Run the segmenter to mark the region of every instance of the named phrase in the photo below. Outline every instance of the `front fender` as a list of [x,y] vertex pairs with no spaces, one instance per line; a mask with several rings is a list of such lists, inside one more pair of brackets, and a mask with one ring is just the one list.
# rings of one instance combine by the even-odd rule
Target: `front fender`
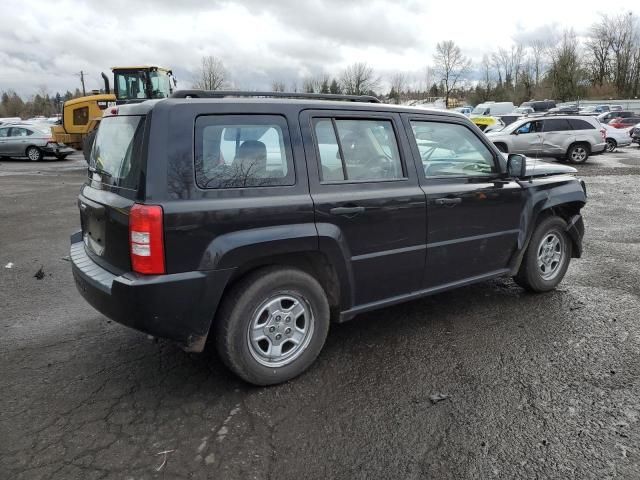
[[[540,179],[533,179],[531,183],[523,182],[525,189],[526,200],[521,215],[517,249],[514,253],[510,262],[511,273],[515,275],[518,270],[540,216],[551,209],[571,205],[578,206],[578,210],[586,204],[586,194],[579,181],[574,177],[566,177],[567,181],[559,182],[558,176]],[[578,219],[572,214],[568,220],[568,232],[577,248],[575,252],[576,256],[580,256],[582,247],[581,242],[576,236],[581,234],[575,228]]]

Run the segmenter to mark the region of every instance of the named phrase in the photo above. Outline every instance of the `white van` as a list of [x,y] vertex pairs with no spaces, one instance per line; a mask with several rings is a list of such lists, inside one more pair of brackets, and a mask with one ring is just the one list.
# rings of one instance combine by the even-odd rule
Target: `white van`
[[471,113],[471,116],[487,116],[502,115],[510,113],[514,111],[515,107],[512,102],[486,102],[477,105]]
[[500,124],[499,115],[503,115],[511,113],[516,109],[512,102],[486,102],[477,105],[472,111],[470,115],[471,121],[479,127],[483,131],[489,128],[494,128],[495,126]]

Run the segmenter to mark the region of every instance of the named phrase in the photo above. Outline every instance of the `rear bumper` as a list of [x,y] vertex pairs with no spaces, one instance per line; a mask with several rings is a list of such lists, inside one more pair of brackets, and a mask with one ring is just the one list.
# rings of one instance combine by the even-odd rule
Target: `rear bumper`
[[65,145],[59,145],[55,146],[47,145],[41,148],[41,150],[46,153],[54,155],[68,155],[75,152],[75,150]]
[[148,276],[128,272],[122,275],[115,275],[99,266],[87,255],[80,235],[76,234],[71,237],[70,259],[76,287],[85,300],[97,310],[109,318],[119,323],[151,335],[172,340],[178,343],[187,351],[201,351],[204,347],[211,323],[224,289],[231,275],[234,270],[198,271],[164,275]]
[[595,144],[591,147],[591,153],[593,154],[597,154],[605,152],[607,146],[606,141],[601,143]]

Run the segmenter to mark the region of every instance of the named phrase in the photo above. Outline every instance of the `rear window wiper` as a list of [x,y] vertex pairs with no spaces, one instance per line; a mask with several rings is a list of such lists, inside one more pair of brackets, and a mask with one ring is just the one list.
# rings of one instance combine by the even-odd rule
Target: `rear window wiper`
[[107,171],[94,166],[89,166],[89,170],[90,172],[99,174],[108,178],[111,178],[113,175],[111,173]]

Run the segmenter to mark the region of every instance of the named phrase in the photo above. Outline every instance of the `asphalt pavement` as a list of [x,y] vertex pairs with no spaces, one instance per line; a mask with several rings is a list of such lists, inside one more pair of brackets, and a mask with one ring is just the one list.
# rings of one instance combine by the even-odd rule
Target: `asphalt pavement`
[[267,388],[250,387],[228,372],[210,349],[202,354],[186,354],[170,342],[158,341],[109,321],[84,302],[74,287],[68,259],[69,234],[79,227],[76,197],[87,169],[79,154],[67,160],[33,163],[18,160],[0,161],[0,478],[15,479],[371,479],[510,479],[514,478],[639,479],[640,470],[640,149],[632,147],[593,158],[578,168],[588,187],[589,203],[583,211],[586,227],[584,258],[573,261],[560,289],[544,295],[527,294],[509,279],[483,283],[360,316],[345,325],[332,325],[326,345],[316,364],[304,375],[284,385]]

